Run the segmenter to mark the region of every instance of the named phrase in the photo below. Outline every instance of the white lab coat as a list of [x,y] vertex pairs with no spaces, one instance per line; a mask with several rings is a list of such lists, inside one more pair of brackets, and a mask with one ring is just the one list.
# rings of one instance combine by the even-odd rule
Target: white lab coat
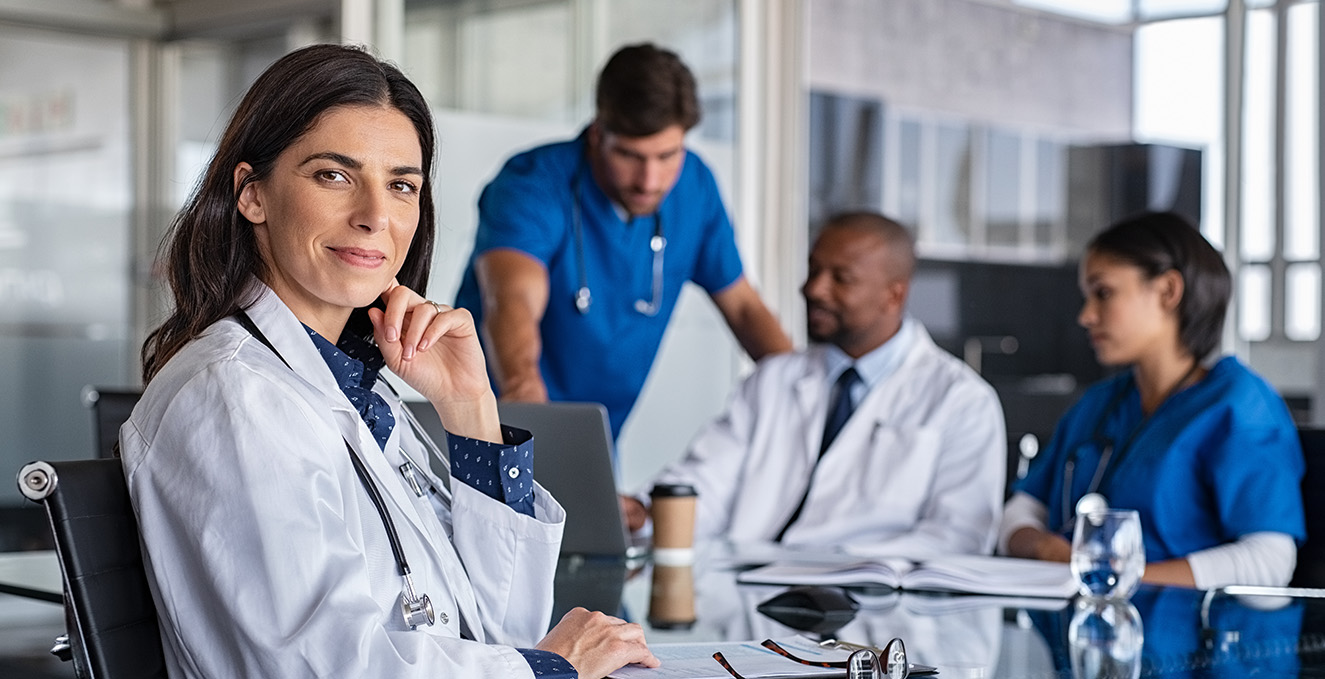
[[[384,453],[340,389],[294,314],[266,287],[248,314],[294,370],[231,318],[214,325],[174,357],[154,379],[120,434],[124,465],[141,532],[152,593],[158,609],[168,668],[173,677],[532,677],[530,667],[513,646],[530,647],[547,631],[552,605],[552,584],[565,513],[546,490],[536,487],[536,518],[525,516],[457,481],[451,512],[409,491],[397,469],[403,444],[420,463],[427,458],[399,408],[399,400],[379,381],[376,389],[396,411],[398,420]],[[411,632],[404,624],[397,603],[403,584],[381,519],[354,470],[342,436],[356,448],[385,500],[411,568],[416,592],[430,595],[438,624]],[[478,642],[461,640],[461,619]]]
[[[988,553],[993,547],[1002,506],[1006,471],[1006,432],[1001,408],[994,390],[969,367],[935,345],[918,321],[913,343],[898,369],[870,390],[820,461],[804,509],[782,540],[786,544],[838,546],[909,555],[949,552]],[[771,540],[791,516],[816,464],[832,386],[826,374],[825,346],[765,358],[733,394],[726,412],[697,435],[684,458],[662,472],[655,483],[692,483],[699,493],[696,537],[752,541]]]

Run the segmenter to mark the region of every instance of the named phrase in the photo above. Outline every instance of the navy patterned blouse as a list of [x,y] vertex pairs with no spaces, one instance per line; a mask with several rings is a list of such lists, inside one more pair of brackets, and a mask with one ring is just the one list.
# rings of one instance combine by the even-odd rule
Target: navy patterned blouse
[[[532,437],[527,431],[502,426],[503,445],[447,433],[452,476],[490,497],[527,516],[534,516],[534,501],[532,459]],[[373,387],[385,362],[376,345],[345,332],[336,346],[305,325],[305,329],[339,385],[383,450],[396,423],[389,406]],[[533,649],[517,649],[528,663],[535,677],[551,679],[576,679],[579,675],[568,661],[555,653]]]

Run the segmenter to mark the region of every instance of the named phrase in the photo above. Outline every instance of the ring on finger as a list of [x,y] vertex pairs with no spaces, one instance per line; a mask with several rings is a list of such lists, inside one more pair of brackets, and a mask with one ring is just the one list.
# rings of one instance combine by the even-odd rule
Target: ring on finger
[[444,310],[444,306],[437,302],[430,300],[425,300],[426,303],[430,305],[435,309],[436,313],[441,314]]

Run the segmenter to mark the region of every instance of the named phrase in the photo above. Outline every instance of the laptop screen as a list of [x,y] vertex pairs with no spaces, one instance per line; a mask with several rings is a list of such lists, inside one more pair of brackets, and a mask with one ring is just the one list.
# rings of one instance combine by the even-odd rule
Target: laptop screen
[[[626,557],[629,542],[621,515],[612,461],[612,442],[605,408],[597,403],[503,403],[498,404],[500,418],[503,424],[531,431],[534,438],[534,479],[552,494],[566,511],[566,522],[561,549],[561,553]],[[410,408],[434,440],[444,441],[444,432],[435,410],[428,403],[411,403]]]

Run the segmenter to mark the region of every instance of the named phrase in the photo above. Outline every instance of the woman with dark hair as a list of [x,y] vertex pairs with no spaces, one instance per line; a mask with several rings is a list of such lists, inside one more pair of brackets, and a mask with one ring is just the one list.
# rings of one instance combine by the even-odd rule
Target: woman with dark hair
[[1088,245],[1079,270],[1085,302],[1077,320],[1087,330],[1100,363],[1127,369],[1091,387],[1059,422],[1049,446],[1038,455],[1006,507],[1000,534],[1000,550],[1012,555],[1067,562],[1074,519],[1081,500],[1140,512],[1146,551],[1145,581],[1211,588],[1229,584],[1287,585],[1295,566],[1296,544],[1306,537],[1299,485],[1304,465],[1295,426],[1283,401],[1269,384],[1232,356],[1211,357],[1220,340],[1231,289],[1230,274],[1219,254],[1185,218],[1169,213],[1147,213],[1121,222],[1098,234]]
[[[140,526],[151,585],[171,676],[330,677],[601,677],[629,662],[657,665],[637,625],[582,609],[573,610],[546,636],[564,510],[533,479],[530,434],[501,426],[471,316],[424,298],[433,242],[432,169],[434,134],[426,102],[398,69],[354,48],[321,44],[285,55],[258,78],[237,109],[196,192],[167,235],[165,264],[176,307],[143,346],[145,393],[120,435],[124,468]],[[444,451],[431,443],[379,372],[384,366],[435,406],[448,434]],[[449,455],[449,480],[434,475],[431,459]]]

